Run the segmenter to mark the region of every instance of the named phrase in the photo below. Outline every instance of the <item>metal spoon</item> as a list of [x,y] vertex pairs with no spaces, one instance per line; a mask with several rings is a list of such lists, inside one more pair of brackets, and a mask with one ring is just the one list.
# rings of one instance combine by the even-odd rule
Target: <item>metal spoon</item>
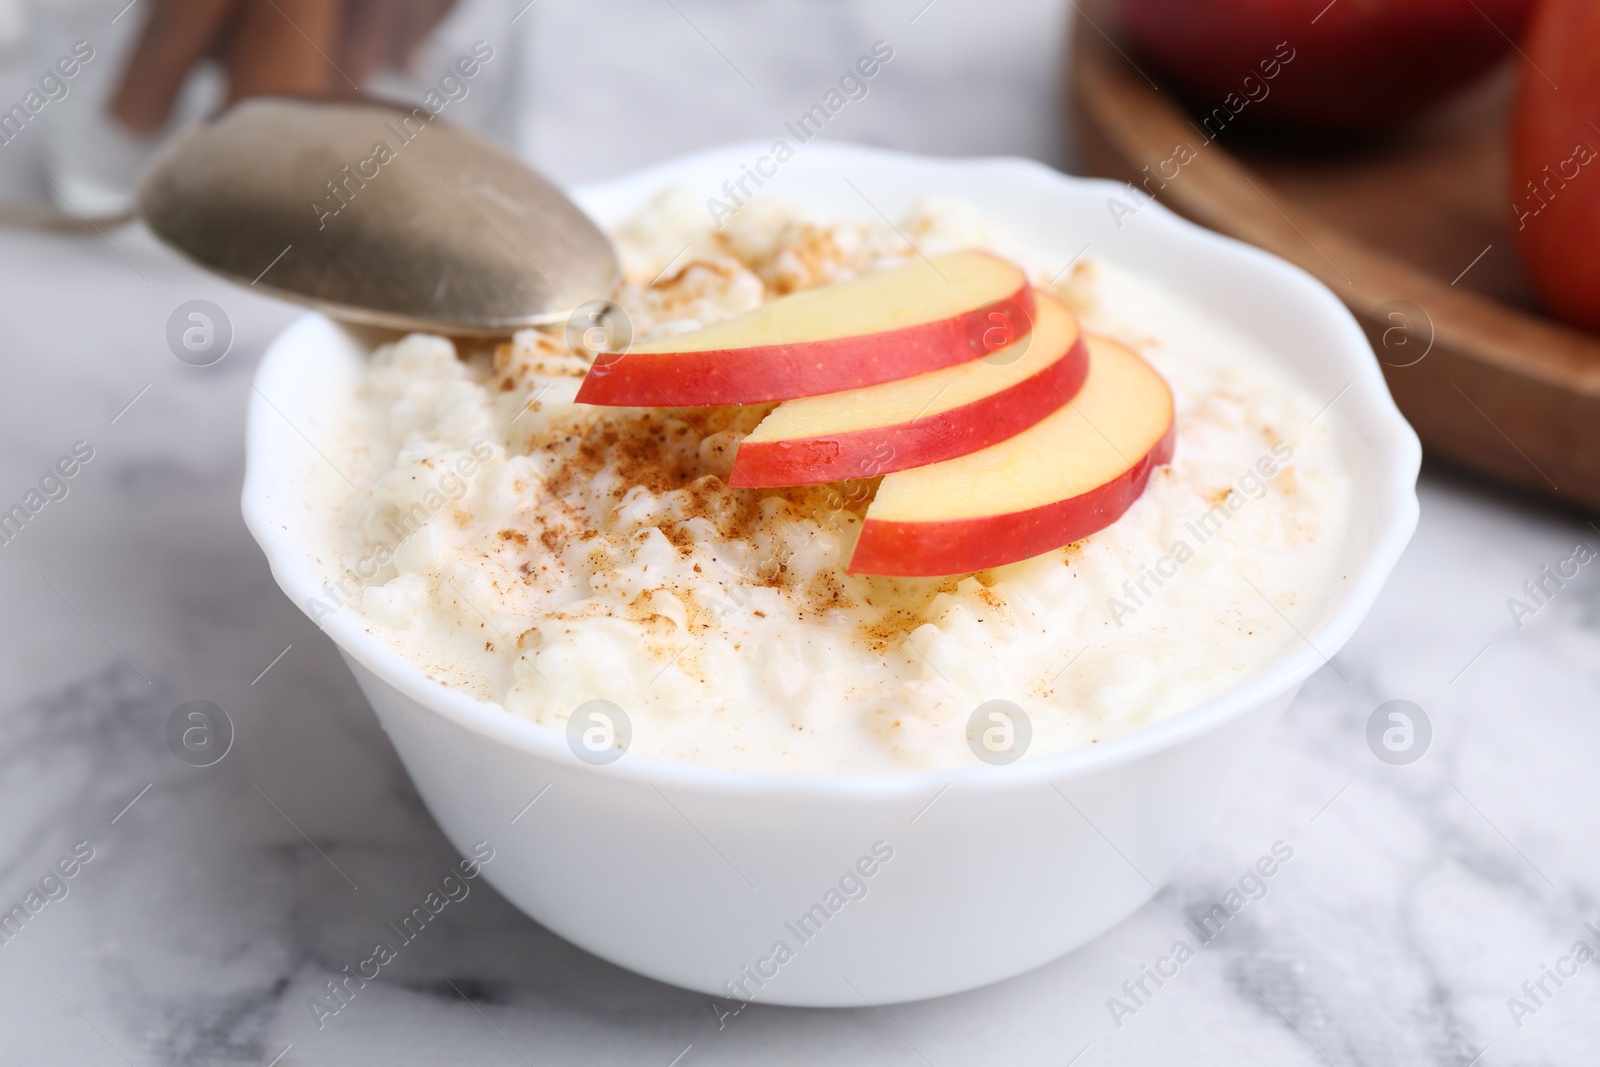
[[581,303],[609,298],[620,275],[608,238],[559,189],[493,144],[418,109],[371,102],[327,102],[282,97],[246,100],[160,150],[139,186],[138,211],[159,238],[209,270],[360,324],[460,334],[492,334],[565,319]]

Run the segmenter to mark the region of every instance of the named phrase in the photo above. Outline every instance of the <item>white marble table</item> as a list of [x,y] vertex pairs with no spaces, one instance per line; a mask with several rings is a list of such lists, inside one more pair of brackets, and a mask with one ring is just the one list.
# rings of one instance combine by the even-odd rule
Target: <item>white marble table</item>
[[[1592,1063],[1600,1036],[1600,967],[1525,994],[1600,919],[1600,722],[1600,571],[1587,567],[1518,630],[1505,602],[1581,541],[1600,548],[1600,532],[1579,518],[1431,467],[1424,475],[1422,527],[1387,591],[1353,642],[1303,691],[1202,850],[1146,908],[1078,954],[1001,985],[937,1002],[847,1012],[752,1008],[720,1027],[705,998],[630,975],[561,942],[481,885],[320,1032],[306,1001],[346,963],[364,956],[384,920],[410,907],[452,858],[331,646],[278,592],[238,515],[243,407],[254,362],[292,310],[193,272],[129,230],[104,239],[0,235],[0,509],[8,508],[80,439],[95,456],[11,543],[0,545],[0,911],[10,910],[80,840],[94,855],[0,952],[0,1064],[521,1064],[1218,1064],[1542,1065]],[[917,7],[869,17],[855,6],[766,2],[753,22],[706,3],[678,5],[760,87],[750,90],[671,5],[543,3],[529,134],[536,156],[567,179],[594,176],[716,140],[762,135],[875,38],[894,38],[900,57],[842,135],[936,152],[1010,151],[1060,160],[1054,84],[1061,15],[1053,3],[982,5],[940,0],[911,25]],[[1170,946],[1278,840],[1294,852],[1267,890],[1118,1026],[1106,1004]],[[193,297],[220,303],[238,333],[228,358],[207,369],[180,364],[163,339],[171,310]],[[163,738],[173,708],[198,697],[223,705],[238,730],[228,757],[204,770],[177,761]],[[1416,701],[1434,724],[1432,748],[1411,767],[1380,763],[1364,741],[1368,714],[1395,697]],[[577,85],[573,39],[609,28],[624,59],[614,83]],[[11,190],[31,188],[33,158],[15,144],[0,151],[0,177]],[[639,118],[654,80],[678,86]],[[1510,996],[1535,1009],[1512,1019]]]

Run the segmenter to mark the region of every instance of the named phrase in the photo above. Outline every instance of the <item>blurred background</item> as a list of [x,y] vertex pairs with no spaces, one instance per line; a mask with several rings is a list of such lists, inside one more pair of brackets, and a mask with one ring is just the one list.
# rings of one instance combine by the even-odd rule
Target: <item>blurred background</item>
[[[70,892],[0,950],[0,1064],[813,1063],[1546,1065],[1589,1062],[1600,1036],[1600,990],[1591,977],[1536,984],[1579,938],[1600,947],[1600,790],[1592,764],[1600,745],[1600,584],[1590,568],[1535,598],[1528,586],[1600,536],[1589,518],[1600,495],[1600,367],[1580,282],[1599,269],[1595,176],[1578,144],[1600,145],[1592,3],[1551,0],[1567,17],[1534,46],[1528,4],[1427,0],[1127,4],[1122,21],[1064,0],[466,0],[407,23],[395,5],[304,2],[162,4],[161,0],[0,0],[0,212],[17,219],[55,204],[73,230],[0,229],[0,508],[20,500],[58,458],[86,445],[93,458],[0,554],[0,906],[7,907],[79,840],[95,849]],[[155,140],[228,96],[227,69],[261,87],[341,90],[299,28],[370,15],[391,28],[365,60],[375,92],[420,98],[479,40],[495,55],[443,113],[496,135],[563,184],[604,178],[719,143],[775,138],[878,39],[895,59],[824,136],[934,155],[1015,155],[1128,180],[1194,218],[1292,259],[1340,293],[1367,328],[1398,397],[1428,444],[1421,529],[1377,608],[1331,671],[1312,678],[1202,852],[1140,913],[1073,956],[1001,985],[935,1003],[841,1012],[753,1008],[727,1021],[704,998],[619,971],[556,939],[482,887],[330,1027],[319,1031],[305,1003],[453,861],[333,649],[277,589],[238,515],[243,411],[256,359],[297,310],[194,270],[134,227],[81,218],[114,211]],[[1108,1015],[1107,1002],[1279,840],[1296,854],[1263,898],[1131,1020]],[[235,741],[223,760],[202,768],[176,760],[163,733],[175,707],[202,697],[226,709]],[[152,19],[190,28],[204,18],[262,20],[224,45],[205,33],[128,90],[127,67]],[[1430,720],[1431,743],[1399,765],[1367,744],[1374,709],[1403,698]],[[228,336],[210,363],[175,358],[168,323],[195,299],[221,308]],[[1551,86],[1530,113],[1574,120],[1512,141],[1513,94],[1532,78]],[[1263,80],[1304,106],[1260,119]],[[1532,248],[1518,238],[1521,204],[1558,246]],[[106,130],[112,100],[148,132]],[[362,884],[358,893],[327,869],[324,852]]]
[[[484,38],[504,51],[506,74],[482,94],[515,93],[512,106],[475,107],[466,120],[518,148],[553,178],[569,184],[614,175],[678,154],[734,140],[778,137],[782,123],[812,105],[863,48],[882,38],[897,47],[896,78],[872,85],[873,106],[848,110],[832,128],[840,139],[937,154],[1017,154],[1063,165],[1071,138],[1059,121],[1069,8],[1063,0],[1010,0],[994,12],[967,5],[913,3],[872,5],[844,0],[762,0],[736,16],[725,5],[614,0],[582,4],[519,0],[463,0],[409,61],[418,72],[445,71],[461,44]],[[0,0],[0,34],[12,98],[20,98],[42,70],[77,39],[110,40],[110,52],[126,57],[136,43],[141,7],[157,0],[139,0],[111,27],[127,0]],[[225,94],[219,70],[203,71],[178,111],[196,116]],[[49,189],[25,166],[7,166],[11,187],[43,195]],[[110,94],[114,62],[99,68],[100,101]],[[404,96],[404,82],[391,76],[373,91]]]

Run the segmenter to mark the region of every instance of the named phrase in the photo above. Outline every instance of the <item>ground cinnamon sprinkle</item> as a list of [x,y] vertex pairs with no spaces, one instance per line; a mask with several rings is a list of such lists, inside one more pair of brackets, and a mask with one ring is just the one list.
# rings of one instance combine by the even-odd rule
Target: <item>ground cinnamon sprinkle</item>
[[806,610],[813,614],[820,614],[833,608],[842,607],[851,602],[852,598],[837,575],[823,570],[815,575],[805,586],[803,592],[806,599]]
[[863,622],[857,629],[857,636],[874,652],[880,655],[900,646],[914,630],[927,622],[924,612],[895,609],[873,621]]
[[[559,454],[559,461],[544,483],[544,496],[586,501],[596,480],[604,476],[613,481],[612,496],[624,496],[636,487],[654,497],[673,496],[672,519],[659,525],[662,534],[680,548],[686,547],[696,539],[686,525],[697,519],[712,523],[722,539],[745,540],[765,529],[775,529],[794,519],[822,509],[831,494],[826,486],[773,489],[734,488],[715,470],[715,454],[708,460],[697,447],[703,431],[673,412],[625,410],[600,417],[581,432],[541,443],[541,450]],[[695,420],[711,434],[733,431],[740,437],[771,408],[727,408],[696,411]],[[592,527],[583,536],[595,536]],[[553,553],[561,550],[546,543]]]

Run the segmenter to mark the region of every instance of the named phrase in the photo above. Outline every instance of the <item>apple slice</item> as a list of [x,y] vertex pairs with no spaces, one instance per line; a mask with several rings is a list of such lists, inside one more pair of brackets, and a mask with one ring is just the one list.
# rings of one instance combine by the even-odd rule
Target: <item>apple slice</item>
[[1024,271],[986,252],[968,251],[916,260],[899,267],[782,297],[723,323],[596,359],[577,395],[578,402],[616,406],[706,406],[754,403],[826,394],[909,377],[976,359],[1007,345],[1026,332],[1034,306]]
[[1165,379],[1133,351],[1105,338],[1089,336],[1089,375],[1077,396],[1058,411],[1024,432],[983,450],[936,464],[885,476],[868,511],[848,569],[852,573],[899,576],[938,576],[968,573],[1015,562],[1086,537],[1116,521],[1141,494],[1153,469],[1170,461],[1174,446],[1174,400]]
[[1073,312],[1043,291],[1034,293],[1035,310],[1032,332],[984,358],[909,378],[849,391],[788,401],[777,406],[737,448],[730,485],[763,487],[803,485],[877,475],[932,464],[982,449],[1023,431],[1060,408],[1078,392],[1088,371],[1088,350]]

